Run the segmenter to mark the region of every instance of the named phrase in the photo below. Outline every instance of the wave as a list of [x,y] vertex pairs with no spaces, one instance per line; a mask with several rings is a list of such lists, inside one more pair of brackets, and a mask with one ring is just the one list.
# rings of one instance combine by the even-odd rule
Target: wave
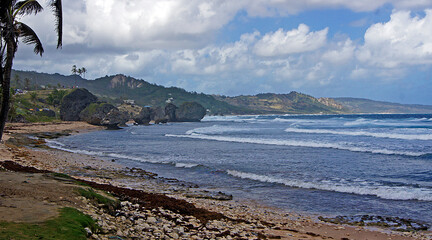
[[329,148],[333,149],[346,150],[354,152],[361,152],[378,154],[393,155],[400,155],[413,157],[417,157],[429,154],[429,153],[420,152],[402,151],[398,151],[386,149],[374,149],[363,147],[348,146],[338,143],[325,143],[310,141],[285,140],[269,139],[245,138],[238,137],[216,136],[211,136],[198,134],[184,135],[165,134],[165,136],[169,137],[190,138],[208,140],[222,141],[227,142],[247,143],[256,144],[272,145],[287,146],[302,147],[323,148]]
[[394,139],[413,140],[432,140],[432,134],[410,134],[388,133],[375,133],[363,131],[338,131],[322,129],[304,129],[292,128],[288,128],[284,130],[287,132],[301,133],[320,134],[332,134],[337,135],[360,136],[367,136],[379,138],[390,138]]
[[407,120],[407,119],[403,120],[399,119],[398,121],[385,120],[377,119],[370,119],[360,118],[353,121],[349,121],[344,123],[343,125],[347,127],[349,127],[370,126],[370,125],[378,127],[429,127],[431,126],[430,119],[411,119]]
[[110,153],[95,151],[84,150],[78,149],[70,149],[65,147],[67,146],[62,143],[56,141],[50,140],[46,140],[47,144],[49,147],[68,152],[87,155],[91,156],[106,157],[125,159],[142,162],[148,163],[159,164],[169,164],[173,165],[178,168],[191,168],[195,167],[200,166],[199,164],[187,163],[179,163],[167,161],[157,161],[135,156],[126,155],[114,153]]
[[234,170],[227,170],[227,173],[232,176],[239,178],[269,183],[273,183],[282,184],[286,186],[298,188],[313,189],[329,191],[362,195],[371,195],[379,197],[379,198],[395,200],[409,200],[432,201],[432,189],[406,187],[400,186],[394,187],[382,185],[378,185],[371,183],[359,185],[352,184],[352,185],[347,184],[347,181],[342,181],[345,183],[337,182],[322,181],[320,182],[307,182],[299,180],[293,180],[277,178],[268,176],[251,173],[242,172]]
[[174,163],[175,167],[180,168],[192,168],[200,166],[200,164],[184,163],[175,163],[175,165]]
[[197,128],[190,130],[185,133],[189,135],[194,134],[217,134],[229,132],[247,132],[255,130],[251,128],[245,128],[229,126],[216,125],[212,125],[214,126]]

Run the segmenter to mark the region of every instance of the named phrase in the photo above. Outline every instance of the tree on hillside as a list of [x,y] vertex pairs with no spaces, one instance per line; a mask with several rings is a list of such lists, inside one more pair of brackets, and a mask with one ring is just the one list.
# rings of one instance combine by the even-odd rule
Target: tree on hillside
[[81,77],[82,73],[82,69],[81,68],[77,70],[78,75]]
[[[22,22],[20,22],[22,16],[39,13],[44,9],[37,0],[1,0],[0,5],[0,73],[0,77],[2,88],[2,93],[0,116],[0,139],[2,138],[4,126],[6,122],[10,103],[10,84],[13,61],[16,52],[17,52],[19,39],[26,44],[34,45],[34,52],[42,56],[44,50],[41,42],[37,35],[29,26]],[[57,43],[57,48],[61,48],[62,44],[62,5],[61,0],[49,0],[49,5],[52,9],[54,13],[56,21]]]
[[37,92],[31,92],[30,94],[30,98],[33,103],[35,103],[36,100],[38,96]]
[[14,77],[15,84],[16,88],[20,88],[21,86],[21,80],[19,75],[17,73]]
[[85,79],[85,74],[87,71],[87,70],[84,66],[83,68],[82,66],[81,71]]
[[72,69],[71,71],[73,75],[76,75],[77,73],[77,67],[78,66],[74,65],[73,64]]
[[24,88],[27,90],[29,90],[30,86],[30,79],[26,78],[24,80]]

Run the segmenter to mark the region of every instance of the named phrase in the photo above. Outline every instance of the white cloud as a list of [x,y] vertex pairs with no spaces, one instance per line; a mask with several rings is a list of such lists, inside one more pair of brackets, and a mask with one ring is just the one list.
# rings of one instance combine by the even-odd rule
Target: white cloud
[[258,41],[254,47],[254,51],[257,55],[266,57],[281,56],[295,53],[299,53],[313,51],[325,45],[327,37],[328,28],[315,32],[310,32],[308,26],[304,24],[300,24],[297,29],[285,32],[282,28],[273,33],[267,33],[263,38]]
[[348,62],[352,59],[354,55],[354,51],[356,47],[353,43],[351,39],[347,39],[347,40],[339,42],[336,43],[334,47],[328,50],[322,55],[322,59],[329,62],[333,64],[343,64]]
[[364,39],[364,44],[357,52],[357,58],[365,64],[372,66],[388,68],[395,68],[408,65],[432,64],[432,10],[426,10],[423,18],[416,16],[411,16],[410,11],[394,11],[389,22],[383,23],[378,23],[373,25],[366,31]]
[[333,9],[346,8],[356,12],[373,11],[386,4],[391,4],[397,9],[422,9],[428,7],[432,7],[432,0],[415,0],[417,1],[409,0],[363,0],[359,1],[347,0],[303,0],[299,1],[285,0],[254,0],[252,1],[244,0],[246,8],[250,16],[270,17],[268,16],[283,15],[296,14],[300,12],[315,9]]
[[[159,84],[180,86],[192,90],[210,93],[239,94],[252,89],[278,92],[302,88],[317,89],[323,85],[338,86],[359,80],[376,79],[376,81],[402,79],[408,72],[403,66],[412,65],[432,64],[432,10],[426,11],[425,17],[413,16],[409,11],[397,9],[417,9],[432,6],[432,0],[367,0],[363,1],[339,0],[305,0],[301,1],[281,0],[163,0],[156,1],[144,0],[115,1],[111,0],[77,0],[64,2],[64,46],[62,51],[55,51],[55,35],[51,12],[47,10],[41,15],[26,17],[25,21],[29,23],[41,37],[47,51],[42,59],[33,55],[32,50],[21,43],[14,65],[17,69],[21,69],[68,74],[72,65],[85,66],[90,71],[87,77],[92,78],[119,73],[155,81]],[[328,36],[329,28],[312,31],[304,23],[293,29],[280,29],[274,32],[256,32],[243,33],[237,41],[220,44],[214,43],[215,36],[242,11],[246,12],[246,18],[256,16],[260,17],[293,14],[312,9],[335,9],[346,8],[356,11],[371,11],[389,3],[396,7],[389,22],[372,25],[365,34],[364,43],[353,42],[349,37]],[[357,26],[364,24],[367,19],[359,19]]]

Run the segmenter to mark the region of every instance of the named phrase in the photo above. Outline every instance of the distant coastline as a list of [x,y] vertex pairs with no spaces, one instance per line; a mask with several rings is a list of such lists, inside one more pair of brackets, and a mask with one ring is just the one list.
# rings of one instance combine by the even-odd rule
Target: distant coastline
[[88,80],[76,75],[65,76],[60,74],[52,74],[14,70],[12,78],[12,86],[18,87],[17,78],[21,80],[21,85],[25,78],[28,85],[36,89],[45,89],[60,86],[66,88],[72,88],[74,84],[81,88],[86,88],[102,100],[115,105],[120,104],[125,100],[133,100],[137,105],[144,106],[163,107],[168,101],[178,106],[184,102],[193,101],[199,103],[207,109],[208,115],[237,115],[260,114],[374,114],[409,114],[432,113],[432,105],[408,104],[402,104],[358,98],[316,98],[312,96],[294,91],[286,94],[262,93],[264,94],[238,96],[232,97],[191,92],[175,87],[166,87],[149,83],[145,81],[121,74],[103,77],[93,80]]

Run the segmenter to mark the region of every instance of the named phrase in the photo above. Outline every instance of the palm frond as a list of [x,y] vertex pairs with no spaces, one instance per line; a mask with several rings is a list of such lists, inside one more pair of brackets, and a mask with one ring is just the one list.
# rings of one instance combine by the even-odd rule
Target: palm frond
[[39,1],[31,0],[23,0],[25,1],[20,1],[15,4],[14,7],[14,11],[18,11],[17,13],[21,15],[37,14],[37,13],[42,11],[43,9],[43,7],[37,2]]
[[62,30],[63,26],[62,8],[62,4],[61,0],[51,0],[51,1],[50,5],[54,13],[56,20],[56,28],[58,39],[57,48],[61,48],[62,44]]
[[0,18],[3,20],[4,17],[6,17],[6,14],[10,7],[14,5],[14,1],[16,0],[1,0],[0,3]]
[[41,57],[44,51],[42,44],[40,40],[34,31],[27,25],[23,23],[19,22],[18,24],[17,22],[17,29],[19,33],[18,36],[23,39],[21,40],[25,43],[30,45],[33,44],[35,45],[34,50],[35,53],[41,55]]

